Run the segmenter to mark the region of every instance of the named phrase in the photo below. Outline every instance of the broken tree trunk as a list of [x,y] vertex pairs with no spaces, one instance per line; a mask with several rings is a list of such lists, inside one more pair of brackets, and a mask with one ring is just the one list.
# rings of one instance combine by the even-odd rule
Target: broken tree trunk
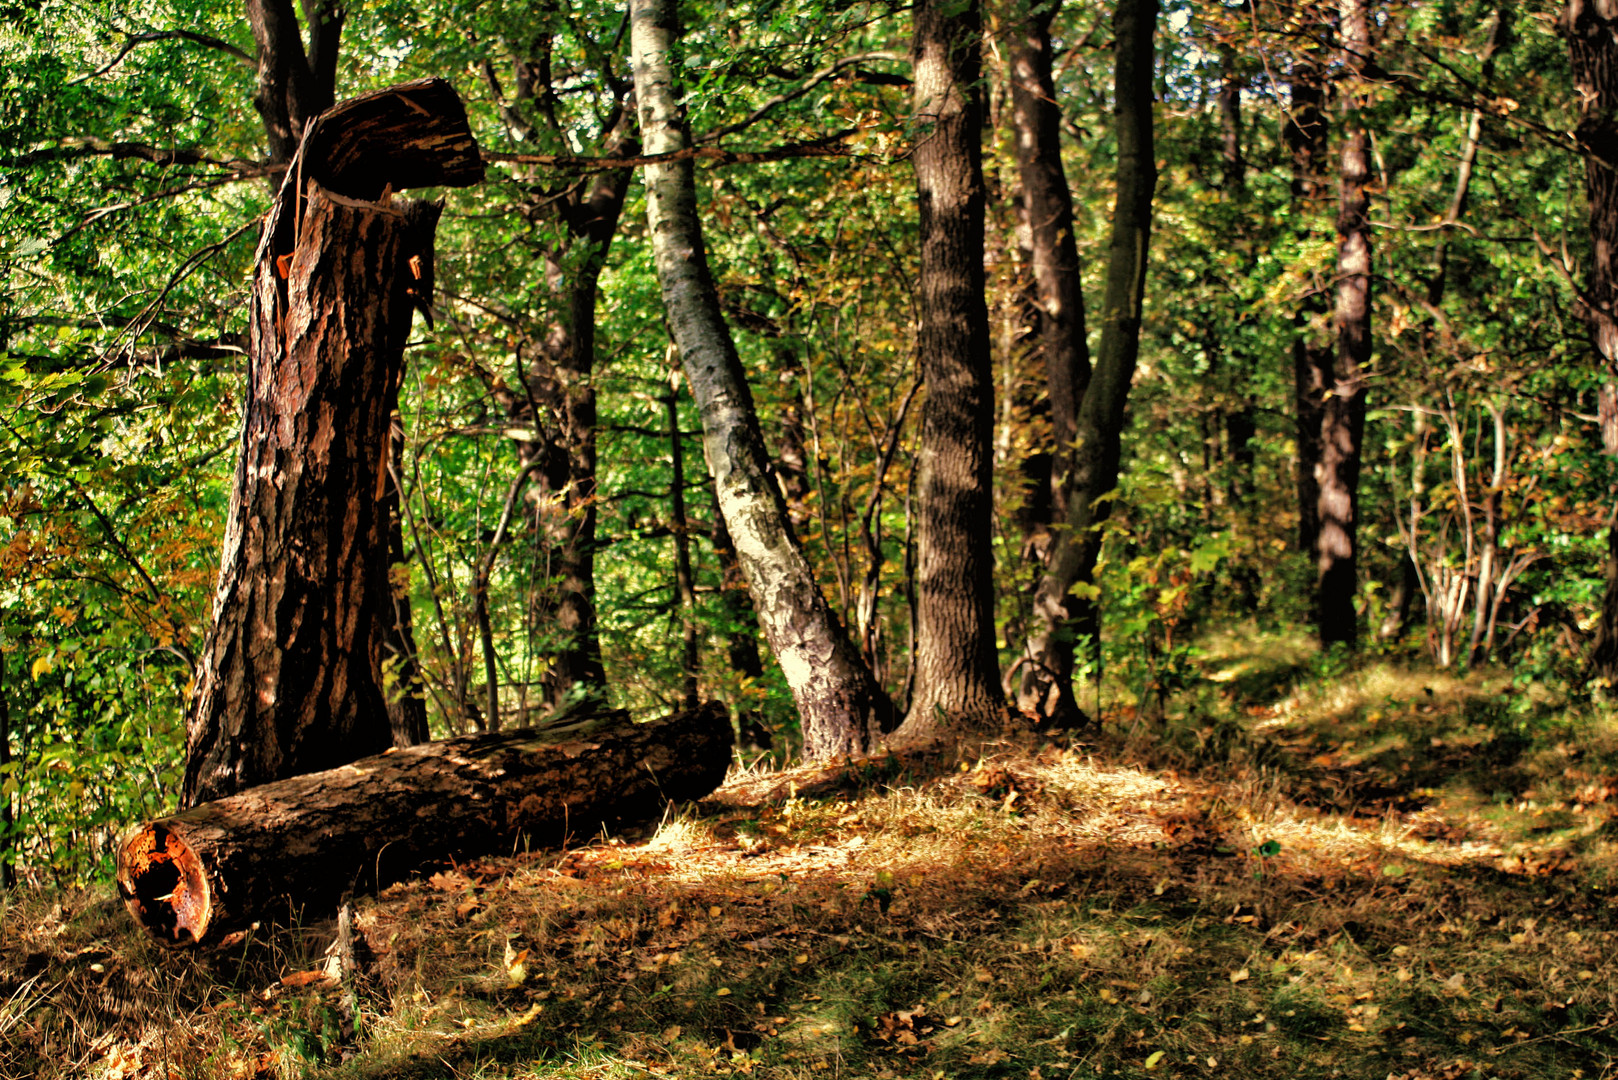
[[617,709],[537,730],[469,736],[394,750],[333,769],[267,784],[138,826],[121,844],[117,870],[119,891],[137,922],[162,943],[173,946],[212,942],[261,918],[299,909],[306,918],[330,913],[345,897],[396,881],[431,860],[482,854],[526,843],[545,846],[593,834],[601,825],[654,820],[670,801],[702,798],[721,784],[731,759],[732,731],[724,706],[712,703],[656,721],[635,724]]
[[212,625],[203,645],[187,732],[187,761],[182,804],[188,806],[294,775],[326,769],[384,749],[394,741],[383,693],[383,643],[406,635],[389,576],[390,434],[413,309],[426,309],[433,280],[433,241],[440,205],[393,197],[397,189],[474,183],[484,169],[461,102],[446,81],[427,78],[337,104],[309,124],[266,223],[255,261],[244,429],[227,523]]

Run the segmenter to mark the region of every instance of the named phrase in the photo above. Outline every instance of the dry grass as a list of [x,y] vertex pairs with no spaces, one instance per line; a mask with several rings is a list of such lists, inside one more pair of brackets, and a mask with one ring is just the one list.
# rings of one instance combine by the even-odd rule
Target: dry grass
[[336,985],[286,986],[282,977],[319,968],[330,926],[291,928],[213,955],[166,954],[144,942],[106,896],[26,900],[7,909],[0,953],[0,1076],[207,1077],[626,1077],[742,1074],[768,1078],[955,1077],[1604,1077],[1618,1070],[1618,971],[1611,889],[1618,758],[1609,722],[1589,714],[1526,732],[1500,708],[1499,680],[1452,681],[1376,667],[1324,680],[1266,674],[1263,658],[1215,656],[1211,688],[1178,704],[1161,730],[1124,723],[1084,745],[1001,744],[962,764],[873,766],[836,786],[822,770],[738,776],[715,797],[642,836],[605,837],[577,850],[478,860],[363,900],[357,914],[371,952],[351,1021]]

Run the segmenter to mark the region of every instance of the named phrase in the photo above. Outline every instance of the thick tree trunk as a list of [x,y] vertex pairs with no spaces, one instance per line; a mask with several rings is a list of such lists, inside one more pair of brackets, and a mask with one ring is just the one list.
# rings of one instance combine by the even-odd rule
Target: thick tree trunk
[[[1586,160],[1586,189],[1593,253],[1586,314],[1608,381],[1600,397],[1603,439],[1608,454],[1618,454],[1618,395],[1613,392],[1613,381],[1618,379],[1618,0],[1570,0],[1559,19],[1559,31],[1567,38],[1581,118],[1576,134]],[[1609,528],[1606,588],[1591,657],[1592,673],[1610,690],[1618,685],[1618,528]]]
[[399,880],[428,861],[510,850],[520,842],[551,845],[594,833],[602,824],[656,820],[669,801],[702,798],[721,784],[730,763],[731,728],[722,706],[712,705],[648,723],[632,723],[624,712],[608,712],[542,729],[463,737],[387,752],[337,768],[267,784],[136,827],[121,843],[117,868],[119,891],[137,922],[164,945],[210,943],[257,920],[299,911],[305,919],[332,911],[345,897]]
[[187,764],[182,803],[189,806],[271,780],[331,767],[386,747],[393,741],[383,697],[379,621],[390,616],[388,481],[389,432],[413,309],[427,302],[438,205],[391,198],[397,188],[475,182],[483,168],[458,98],[442,80],[423,80],[356,98],[311,123],[270,214],[257,255],[250,326],[247,405],[211,628],[204,643],[187,731]]
[[[1358,633],[1355,599],[1357,586],[1359,477],[1366,408],[1364,373],[1371,357],[1371,248],[1368,187],[1371,178],[1369,137],[1358,111],[1362,104],[1358,91],[1344,95],[1345,131],[1343,138],[1338,222],[1338,266],[1335,320],[1337,344],[1322,409],[1320,444],[1315,621],[1322,644],[1357,644]],[[1340,30],[1345,68],[1361,78],[1371,58],[1370,18],[1367,0],[1340,0]]]
[[915,115],[918,129],[912,158],[917,180],[921,245],[919,358],[925,386],[919,459],[918,631],[915,686],[905,721],[896,734],[898,742],[918,742],[952,732],[1000,730],[1009,718],[998,672],[993,612],[992,489],[993,380],[983,264],[985,192],[981,163],[981,16],[975,0],[962,4],[922,0],[914,8]]
[[[657,272],[673,337],[680,350],[683,367],[702,417],[705,454],[720,506],[752,593],[759,622],[793,692],[803,726],[805,755],[811,758],[868,751],[892,714],[892,704],[856,651],[824,597],[788,521],[784,500],[772,477],[750,389],[724,319],[704,251],[691,160],[646,166],[648,214]],[[637,101],[646,153],[654,155],[677,151],[687,144],[669,53],[677,36],[676,0],[634,0],[631,9],[631,35]]]
[[1110,513],[1112,500],[1105,498],[1117,485],[1127,398],[1137,359],[1156,172],[1153,147],[1153,37],[1157,13],[1156,0],[1121,0],[1115,12],[1115,121],[1118,143],[1115,204],[1109,248],[1100,343],[1095,366],[1077,417],[1071,488],[1065,522],[1034,596],[1034,622],[1022,661],[1039,681],[1033,694],[1024,695],[1040,714],[1060,723],[1075,724],[1083,720],[1072,689],[1076,638],[1098,633],[1091,583],[1101,544],[1101,526]]
[[[1296,465],[1295,472],[1298,512],[1298,551],[1315,556],[1318,544],[1319,465],[1323,394],[1331,354],[1320,342],[1321,323],[1326,309],[1322,285],[1303,300],[1295,317],[1296,333],[1293,343],[1294,398]],[[1324,74],[1318,46],[1311,46],[1294,57],[1290,74],[1291,109],[1282,133],[1291,153],[1292,169],[1291,194],[1302,220],[1309,220],[1312,209],[1324,199],[1323,167],[1326,151],[1327,128],[1324,110]]]

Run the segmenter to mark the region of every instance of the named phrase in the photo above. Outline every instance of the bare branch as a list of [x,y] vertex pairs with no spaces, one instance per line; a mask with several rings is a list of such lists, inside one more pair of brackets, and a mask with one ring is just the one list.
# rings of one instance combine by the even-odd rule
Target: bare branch
[[730,150],[714,146],[693,146],[662,154],[618,158],[569,155],[484,152],[484,160],[497,163],[532,164],[592,172],[661,164],[685,160],[703,160],[723,164],[750,164],[804,157],[847,157],[852,153],[845,142],[860,129],[850,128],[817,139],[756,151]]
[[4,160],[4,166],[11,168],[22,168],[48,161],[75,160],[91,157],[110,157],[116,160],[140,160],[163,166],[211,166],[235,170],[246,175],[264,175],[272,170],[269,164],[235,159],[219,159],[191,149],[157,147],[150,144],[124,140],[110,141],[94,136],[67,137],[53,145],[40,146],[29,152]]

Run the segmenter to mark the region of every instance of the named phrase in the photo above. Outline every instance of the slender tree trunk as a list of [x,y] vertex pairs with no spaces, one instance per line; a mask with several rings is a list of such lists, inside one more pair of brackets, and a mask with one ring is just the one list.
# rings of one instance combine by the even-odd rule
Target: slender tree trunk
[[1016,29],[1011,65],[1015,144],[1035,289],[1035,339],[1045,370],[1054,451],[1049,501],[1054,520],[1065,517],[1078,406],[1083,399],[1091,373],[1080,263],[1074,230],[1072,198],[1061,159],[1060,114],[1053,78],[1053,48],[1049,28],[1061,5],[1035,5]]
[[1093,598],[1093,574],[1101,549],[1101,526],[1111,511],[1112,500],[1106,497],[1117,485],[1127,398],[1137,359],[1156,172],[1153,145],[1153,38],[1157,14],[1156,0],[1121,0],[1115,12],[1115,122],[1118,144],[1115,204],[1106,273],[1101,336],[1095,366],[1077,416],[1075,445],[1066,520],[1035,593],[1033,625],[1022,660],[1042,682],[1033,696],[1038,713],[1071,725],[1083,720],[1072,690],[1076,639],[1088,635],[1093,641],[1099,629]]
[[[1567,37],[1581,119],[1576,134],[1586,160],[1586,188],[1593,253],[1586,314],[1608,380],[1600,395],[1602,430],[1606,452],[1618,455],[1618,396],[1612,385],[1618,378],[1618,0],[1569,0],[1557,27]],[[1609,527],[1606,587],[1591,657],[1592,673],[1609,689],[1618,686],[1618,526]]]
[[669,434],[671,475],[670,486],[671,529],[675,548],[675,593],[682,626],[682,709],[695,709],[698,703],[700,658],[694,582],[690,552],[690,525],[686,510],[683,436],[679,430],[678,405],[675,386],[664,399]]
[[[731,669],[750,684],[756,684],[765,673],[757,642],[758,623],[734,546],[716,501],[714,511],[711,541],[721,570],[721,607],[724,612],[727,642],[727,656]],[[772,746],[773,740],[757,710],[744,708],[738,703],[734,711],[739,745],[751,744],[766,749]]]
[[[560,435],[557,451],[560,476],[549,478],[551,487],[563,495],[550,531],[551,561],[559,584],[557,591],[543,590],[542,618],[561,639],[544,678],[545,702],[555,709],[582,692],[601,696],[606,683],[596,619],[594,563],[597,543],[596,478],[597,456],[597,405],[593,379],[598,283],[630,184],[632,170],[625,169],[602,172],[583,196],[571,197],[561,205],[573,244],[584,248],[570,260],[569,272],[554,277],[565,296],[566,324],[554,325],[547,336],[550,378],[555,390],[544,397],[552,402]],[[626,108],[613,126],[602,150],[606,156],[630,156],[639,150],[632,113]]]
[[[1231,398],[1223,407],[1223,428],[1229,455],[1227,491],[1232,501],[1239,504],[1253,493],[1256,457],[1253,441],[1257,433],[1250,367],[1246,357],[1235,355],[1233,350],[1226,363],[1226,382]],[[1244,81],[1237,67],[1236,51],[1231,45],[1221,47],[1222,79],[1218,98],[1221,133],[1221,160],[1225,198],[1237,208],[1245,209],[1248,200],[1241,100]],[[1248,262],[1252,266],[1251,241],[1243,235],[1239,240]]]
[[11,763],[9,717],[9,705],[5,686],[6,662],[4,654],[0,654],[0,890],[8,890],[15,886],[16,878],[13,856],[15,844],[12,834],[13,821],[12,796],[6,785],[11,781],[12,773],[8,767]]
[[250,325],[247,404],[211,627],[204,642],[187,730],[187,763],[182,803],[191,805],[268,781],[339,765],[391,745],[376,621],[390,617],[389,524],[385,504],[392,419],[412,312],[427,301],[438,205],[391,198],[395,187],[470,183],[482,177],[482,165],[458,98],[442,80],[424,80],[357,98],[311,124],[269,216],[257,255]]
[[[702,417],[705,455],[721,509],[751,590],[760,624],[791,688],[800,713],[807,758],[868,751],[892,714],[892,704],[852,645],[827,602],[790,526],[782,495],[773,480],[751,393],[723,316],[703,246],[692,163],[689,159],[645,167],[648,213],[657,273],[673,337],[680,350],[683,368]],[[632,0],[631,35],[637,102],[646,153],[655,155],[676,151],[688,145],[669,54],[679,26],[675,0]]]
[[382,506],[388,529],[389,606],[372,630],[382,638],[376,647],[383,659],[383,683],[394,747],[404,747],[429,741],[429,733],[425,695],[414,641],[407,561],[403,537],[400,490],[397,482],[403,446],[402,420],[395,411],[390,418],[389,454]]
[[271,163],[280,164],[291,162],[309,122],[334,104],[336,65],[346,10],[340,0],[304,0],[303,7],[309,22],[306,47],[292,0],[245,0],[246,16],[258,50],[257,88],[253,100],[268,136]]
[[[1369,136],[1359,112],[1362,102],[1357,88],[1343,97],[1344,121],[1338,222],[1338,278],[1335,319],[1337,346],[1322,408],[1315,614],[1321,643],[1356,645],[1358,633],[1355,599],[1357,587],[1359,478],[1366,407],[1364,373],[1371,356],[1371,247],[1368,188],[1371,178]],[[1372,54],[1368,0],[1340,0],[1340,31],[1345,69],[1362,78]]]
[[983,264],[985,192],[981,163],[981,15],[976,1],[921,0],[914,8],[915,115],[918,129],[912,158],[917,179],[921,243],[919,357],[925,388],[919,461],[918,638],[914,695],[897,740],[916,743],[951,732],[999,730],[1009,717],[999,680],[993,615],[992,492],[993,380]]
[[[1302,301],[1295,317],[1296,333],[1293,343],[1294,399],[1298,521],[1297,550],[1312,555],[1317,553],[1319,530],[1318,508],[1320,491],[1318,475],[1323,398],[1331,356],[1319,338],[1326,308],[1322,285]],[[1290,74],[1291,109],[1282,134],[1291,154],[1292,168],[1291,195],[1301,220],[1311,220],[1315,207],[1324,200],[1325,186],[1323,180],[1327,130],[1324,108],[1324,74],[1319,45],[1312,45],[1294,57]]]
[[[1050,488],[1042,500],[1049,511],[1048,525],[1066,520],[1069,500],[1078,409],[1091,375],[1079,257],[1074,233],[1072,200],[1060,154],[1060,112],[1055,96],[1050,25],[1059,7],[1034,6],[1016,28],[1011,65],[1016,151],[1033,276],[1034,342],[1043,361],[1052,434]],[[1053,683],[1058,674],[1040,663],[1026,662],[1020,666],[1016,702],[1023,712],[1051,719],[1075,720],[1058,716],[1063,700]],[[1047,562],[1055,546],[1047,542],[1043,554]]]

